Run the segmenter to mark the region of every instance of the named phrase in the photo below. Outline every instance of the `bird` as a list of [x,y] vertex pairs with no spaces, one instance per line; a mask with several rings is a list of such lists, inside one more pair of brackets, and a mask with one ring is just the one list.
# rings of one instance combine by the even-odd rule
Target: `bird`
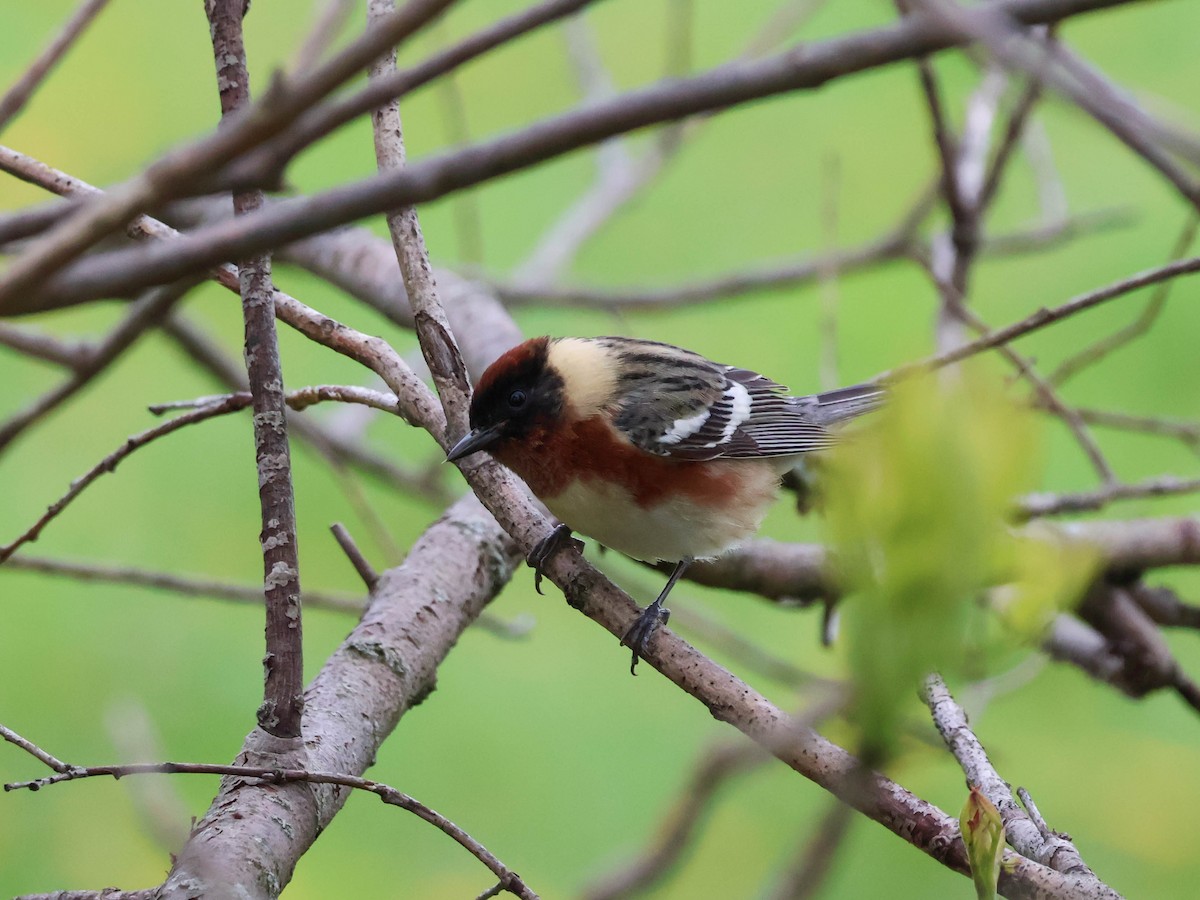
[[749,369],[714,362],[698,353],[666,343],[626,337],[540,337],[524,341],[501,355],[481,374],[470,401],[469,432],[448,450],[447,459],[455,462],[482,450],[520,477],[560,523],[529,554],[538,585],[544,564],[578,533],[640,561],[675,563],[664,589],[641,613],[620,643],[632,650],[632,674],[655,632],[670,616],[665,599],[691,562],[715,558],[753,537],[777,494],[781,476],[805,454],[830,448],[837,438],[829,427],[879,407],[886,391],[877,384],[862,384],[807,396],[790,396],[785,386]]

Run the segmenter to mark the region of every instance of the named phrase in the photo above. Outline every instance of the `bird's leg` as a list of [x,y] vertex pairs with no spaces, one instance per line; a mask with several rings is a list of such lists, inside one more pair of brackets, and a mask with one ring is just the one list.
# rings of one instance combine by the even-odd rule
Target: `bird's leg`
[[573,538],[571,528],[560,522],[548,535],[537,543],[531,551],[527,559],[527,564],[534,569],[535,577],[535,589],[539,594],[543,593],[540,586],[544,573],[544,566],[563,546],[572,545],[576,550],[583,551],[583,542]]
[[660,626],[668,622],[671,611],[663,606],[665,600],[672,589],[692,561],[690,557],[681,560],[676,564],[665,586],[656,599],[642,611],[621,640],[621,646],[629,647],[632,651],[631,674],[636,675],[636,665],[643,655],[646,646]]

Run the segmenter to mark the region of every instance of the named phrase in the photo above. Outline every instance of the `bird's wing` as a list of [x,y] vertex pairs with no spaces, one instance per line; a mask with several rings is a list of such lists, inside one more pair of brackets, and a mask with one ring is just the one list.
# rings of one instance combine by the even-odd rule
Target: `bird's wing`
[[785,387],[753,371],[714,363],[694,356],[689,361],[696,365],[682,378],[662,378],[661,370],[639,381],[631,379],[614,414],[614,424],[638,447],[654,454],[683,460],[744,459],[783,456],[827,448],[833,437],[818,422],[809,399],[788,397]]

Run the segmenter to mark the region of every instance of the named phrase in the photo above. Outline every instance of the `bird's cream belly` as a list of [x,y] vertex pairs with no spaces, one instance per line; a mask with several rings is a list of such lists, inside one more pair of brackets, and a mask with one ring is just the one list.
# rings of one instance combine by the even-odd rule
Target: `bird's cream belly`
[[745,472],[744,485],[736,504],[711,505],[697,502],[685,496],[675,495],[649,507],[642,507],[620,486],[596,479],[577,479],[555,497],[542,498],[550,511],[574,531],[592,538],[607,547],[638,559],[676,561],[688,557],[700,559],[715,557],[748,539],[757,531],[774,495],[778,477],[769,467],[756,467]]

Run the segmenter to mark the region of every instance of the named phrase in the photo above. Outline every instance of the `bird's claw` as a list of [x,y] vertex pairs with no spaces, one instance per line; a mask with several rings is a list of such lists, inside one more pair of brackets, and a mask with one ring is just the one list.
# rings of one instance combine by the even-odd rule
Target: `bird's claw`
[[620,646],[630,647],[632,654],[630,673],[636,676],[636,666],[640,658],[644,658],[644,651],[660,626],[667,624],[670,617],[670,610],[664,607],[660,598],[644,608],[620,641]]
[[527,564],[534,569],[535,581],[535,590],[542,595],[541,582],[544,576],[544,567],[555,554],[565,546],[573,546],[577,551],[582,551],[584,546],[582,542],[572,537],[572,531],[567,525],[560,523],[544,538],[535,545],[527,559]]

